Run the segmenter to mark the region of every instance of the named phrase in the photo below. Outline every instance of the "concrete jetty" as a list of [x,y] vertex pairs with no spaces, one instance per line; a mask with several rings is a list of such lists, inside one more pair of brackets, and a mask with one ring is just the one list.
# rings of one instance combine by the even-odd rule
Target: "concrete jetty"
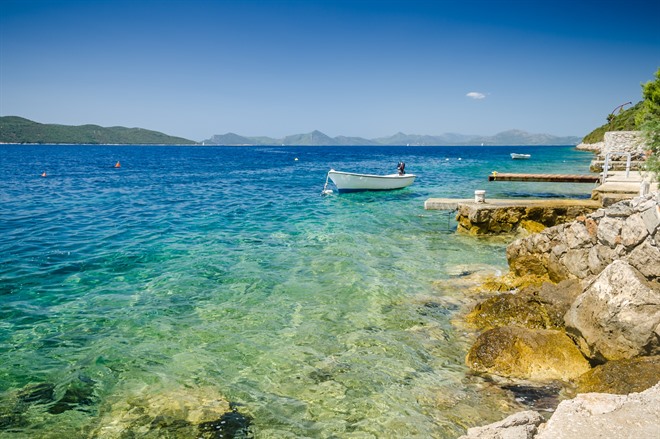
[[650,180],[650,176],[638,170],[614,171],[610,170],[605,174],[578,175],[570,174],[517,174],[495,173],[489,176],[489,181],[495,182],[518,181],[586,183],[598,183],[591,193],[591,199],[488,199],[484,190],[475,191],[475,199],[428,198],[423,205],[426,210],[434,210],[457,211],[456,218],[458,225],[458,231],[476,235],[517,232],[520,228],[533,232],[575,219],[624,199],[630,199],[640,195],[658,190],[658,183]]
[[487,199],[482,203],[476,202],[472,199],[434,198],[430,198],[425,201],[424,206],[425,210],[457,210],[461,205],[465,205],[476,208],[491,209],[507,207],[546,207],[550,206],[564,208],[579,206],[587,206],[597,208],[601,207],[600,202],[596,200],[586,199],[491,199]]
[[651,176],[638,170],[631,170],[629,171],[609,171],[606,176],[603,182],[592,191],[591,198],[600,202],[605,207],[624,199],[630,199],[648,192],[653,192],[658,190],[658,182],[651,182]]
[[487,199],[483,202],[478,202],[473,199],[431,198],[425,201],[424,207],[428,210],[436,210],[457,211],[456,218],[458,225],[457,231],[474,235],[483,235],[516,232],[520,229],[536,232],[548,227],[573,220],[580,216],[586,215],[601,207],[601,203],[597,200],[585,199],[581,200],[575,199]]

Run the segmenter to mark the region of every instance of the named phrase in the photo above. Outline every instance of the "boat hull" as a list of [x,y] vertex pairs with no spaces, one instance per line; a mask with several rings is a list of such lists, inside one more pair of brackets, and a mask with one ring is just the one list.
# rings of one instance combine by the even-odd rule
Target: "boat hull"
[[528,159],[532,156],[529,154],[523,154],[511,153],[511,158],[514,159]]
[[385,191],[401,189],[411,185],[415,181],[416,175],[412,174],[406,174],[402,175],[394,174],[380,176],[378,175],[350,173],[331,170],[328,175],[335,185],[340,193],[350,192],[371,191]]

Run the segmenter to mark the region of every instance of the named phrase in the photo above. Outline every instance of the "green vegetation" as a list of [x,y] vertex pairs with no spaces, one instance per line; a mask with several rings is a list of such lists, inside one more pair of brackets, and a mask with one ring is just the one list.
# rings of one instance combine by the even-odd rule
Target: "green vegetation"
[[643,101],[641,101],[632,107],[625,110],[622,109],[615,114],[609,114],[607,117],[607,123],[597,128],[582,139],[582,143],[589,144],[600,142],[604,140],[604,135],[606,131],[633,131],[639,129],[636,119],[643,106]]
[[660,181],[660,68],[655,73],[656,81],[650,81],[643,85],[643,95],[644,99],[642,109],[637,116],[637,122],[644,134],[646,141],[652,152],[645,164],[645,169],[654,174],[657,181]]
[[70,126],[53,124],[42,124],[16,116],[0,117],[0,143],[41,143],[70,144],[193,144],[197,142],[182,138],[169,136],[159,132],[136,128],[114,127],[107,128],[95,125]]

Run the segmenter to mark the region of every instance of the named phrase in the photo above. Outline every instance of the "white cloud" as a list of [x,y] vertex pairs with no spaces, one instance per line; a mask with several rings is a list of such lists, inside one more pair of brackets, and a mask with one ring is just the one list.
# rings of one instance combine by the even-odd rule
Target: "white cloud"
[[486,96],[485,94],[478,92],[470,92],[466,94],[466,96],[473,99],[478,100],[484,99]]

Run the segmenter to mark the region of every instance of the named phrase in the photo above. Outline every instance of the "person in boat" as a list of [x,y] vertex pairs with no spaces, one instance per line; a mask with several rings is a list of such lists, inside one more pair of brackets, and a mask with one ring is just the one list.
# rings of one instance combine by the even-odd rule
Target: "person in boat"
[[401,175],[405,175],[405,163],[403,162],[399,162],[397,166],[398,174]]

